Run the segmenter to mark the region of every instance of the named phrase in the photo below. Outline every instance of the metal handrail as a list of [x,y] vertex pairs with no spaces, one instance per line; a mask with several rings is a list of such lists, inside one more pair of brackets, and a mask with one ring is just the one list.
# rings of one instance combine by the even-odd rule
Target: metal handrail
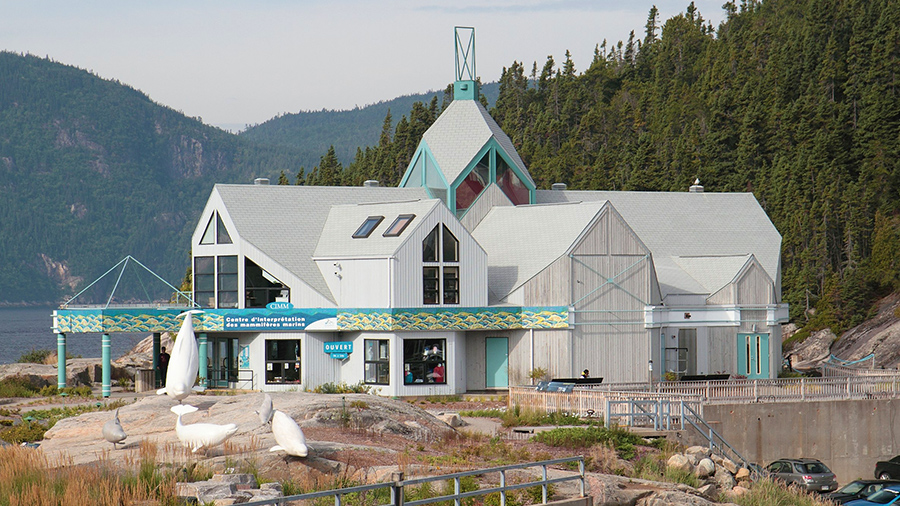
[[[733,458],[722,448],[722,445],[733,453],[733,454],[750,473],[754,478],[758,476],[758,472],[751,462],[747,459],[734,448],[697,413],[689,406],[682,403],[682,413],[692,415],[682,417],[682,429],[684,425],[683,422],[685,421],[709,441],[709,446],[710,450],[717,450],[724,457],[729,459]],[[707,430],[707,434],[699,427],[697,421]]]
[[[341,506],[343,495],[391,488],[391,503],[376,506],[415,506],[453,500],[456,506],[461,506],[462,499],[495,493],[500,493],[500,506],[506,506],[506,493],[513,490],[541,486],[543,503],[547,502],[549,485],[562,482],[580,480],[580,497],[586,497],[584,456],[576,456],[550,460],[466,471],[443,475],[407,480],[403,480],[403,472],[393,473],[396,481],[301,494],[244,503],[244,506],[261,506],[285,504],[289,501],[299,501],[331,496],[335,497],[335,506]],[[454,494],[408,502],[404,501],[404,487],[438,481],[452,480],[454,480]],[[501,485],[497,487],[466,492],[460,492],[460,478],[488,474],[490,473],[500,473]],[[528,483],[506,484],[506,471],[530,468],[532,467],[542,467],[542,479]],[[578,475],[555,478],[548,478],[547,473],[548,466],[567,463],[578,462],[579,470]]]

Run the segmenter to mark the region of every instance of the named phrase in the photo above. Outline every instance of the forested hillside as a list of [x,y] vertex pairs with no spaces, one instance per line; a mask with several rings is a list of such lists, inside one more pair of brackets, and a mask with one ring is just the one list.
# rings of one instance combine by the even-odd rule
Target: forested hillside
[[[443,91],[409,95],[345,111],[324,110],[320,111],[303,111],[281,115],[258,125],[251,126],[238,135],[261,144],[299,148],[305,152],[318,153],[325,153],[330,146],[334,146],[339,161],[347,163],[353,160],[357,149],[376,144],[381,133],[382,120],[390,112],[397,115],[409,114],[416,102],[444,105],[452,99],[449,88]],[[498,83],[486,83],[481,89],[481,93],[489,105],[495,103],[498,92]],[[307,168],[315,167],[318,157],[310,163],[303,164]]]
[[[284,147],[259,148],[237,137],[152,102],[145,94],[116,82],[101,79],[85,71],[37,57],[0,51],[0,261],[0,303],[53,302],[94,280],[129,253],[169,281],[181,280],[189,261],[189,237],[214,182],[249,182],[255,176],[277,175],[276,166],[296,169],[303,154]],[[148,289],[160,288],[160,284],[149,283]]]
[[[752,191],[783,235],[783,297],[791,305],[793,321],[840,331],[865,319],[877,295],[900,289],[900,152],[900,3],[892,0],[749,0],[725,3],[726,21],[713,28],[691,4],[683,14],[662,22],[652,9],[644,30],[623,42],[597,44],[590,69],[576,70],[568,53],[558,62],[553,58],[532,65],[513,61],[503,72],[497,102],[490,112],[512,139],[540,188],[562,181],[574,189],[685,191],[697,177],[709,192]],[[421,134],[434,119],[434,108],[419,103],[396,124],[386,116],[379,144],[359,153],[345,170],[329,150],[315,174],[305,176],[305,184],[354,184],[374,174],[385,184],[397,184]]]

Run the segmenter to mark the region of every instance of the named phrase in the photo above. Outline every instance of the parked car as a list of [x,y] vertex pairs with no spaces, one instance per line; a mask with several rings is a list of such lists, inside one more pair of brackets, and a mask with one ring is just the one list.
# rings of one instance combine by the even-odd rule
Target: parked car
[[880,461],[876,463],[875,472],[875,478],[883,480],[900,479],[900,455],[899,455],[887,461]]
[[894,485],[900,485],[900,481],[896,480],[856,480],[829,494],[827,498],[839,504],[843,504],[858,499],[864,499],[876,492],[887,486]]
[[857,506],[880,505],[885,505],[900,504],[900,485],[889,485],[865,499],[860,499],[845,503],[845,506]]
[[837,489],[837,483],[834,473],[823,463],[816,459],[803,458],[793,459],[784,458],[774,461],[767,466],[766,470],[774,479],[789,484],[796,484],[807,491],[813,492],[828,492]]

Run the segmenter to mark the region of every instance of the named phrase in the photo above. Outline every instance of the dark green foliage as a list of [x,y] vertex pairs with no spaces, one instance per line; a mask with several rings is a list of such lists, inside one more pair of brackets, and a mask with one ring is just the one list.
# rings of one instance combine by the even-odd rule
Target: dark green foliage
[[31,383],[27,378],[19,376],[12,376],[0,380],[0,398],[29,397],[35,396],[38,390]]
[[[214,183],[250,182],[254,176],[276,178],[280,169],[292,174],[301,166],[299,153],[295,148],[261,147],[153,102],[145,94],[114,81],[103,80],[87,72],[38,57],[0,51],[0,225],[0,302],[55,302],[80,290],[129,254],[175,285],[187,263],[190,235]],[[145,300],[144,286],[152,298],[166,298],[171,291],[148,274],[128,269],[120,282],[116,301]],[[106,301],[117,276],[110,276],[79,298],[78,303]]]
[[19,363],[28,363],[43,364],[46,360],[52,353],[50,350],[44,349],[36,349],[32,348],[29,352],[26,352],[21,355],[17,361]]
[[638,436],[618,427],[607,428],[595,425],[584,427],[557,428],[535,434],[533,440],[553,446],[575,449],[589,447],[599,443],[611,442],[622,459],[632,459],[635,454],[635,446],[644,444],[642,439]]
[[361,393],[369,393],[372,388],[361,381],[356,384],[336,383],[331,382],[320,385],[315,388],[310,392],[324,394],[338,394]]

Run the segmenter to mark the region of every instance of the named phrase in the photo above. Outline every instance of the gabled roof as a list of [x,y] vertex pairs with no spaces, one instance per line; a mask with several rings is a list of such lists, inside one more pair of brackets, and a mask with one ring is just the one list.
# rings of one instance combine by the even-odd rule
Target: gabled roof
[[492,137],[496,140],[520,171],[525,174],[530,182],[534,183],[524,164],[509,138],[479,102],[472,100],[454,100],[425,133],[422,140],[427,146],[447,181],[451,185]]
[[742,255],[708,256],[695,256],[675,257],[671,258],[675,263],[702,286],[708,294],[713,294],[734,281],[736,277],[748,262],[752,261],[754,255],[748,254]]
[[[684,268],[672,259],[678,257],[702,257],[709,259],[720,257],[753,255],[772,280],[778,281],[781,241],[781,236],[752,193],[631,192],[537,190],[536,199],[538,203],[593,201],[609,201],[652,253],[662,294],[675,293],[707,293],[703,283],[717,284],[722,276],[712,274],[702,282],[693,278]],[[715,269],[731,269],[720,261],[710,259],[708,265]],[[696,275],[697,268],[691,268]]]
[[285,185],[243,185],[217,184],[212,191],[219,194],[229,216],[234,224],[241,239],[250,243],[296,275],[315,290],[330,300],[334,299],[312,257],[332,205],[369,202],[394,202],[428,198],[425,188],[343,187],[293,186]]
[[[488,284],[492,294],[501,299],[543,270],[557,259],[566,254],[601,210],[605,202],[495,207],[487,214],[471,234],[482,246],[488,255]],[[534,243],[537,239],[541,240],[539,247]]]
[[[439,205],[444,205],[439,199],[431,199],[405,202],[339,205],[332,206],[313,256],[319,258],[386,256],[395,253],[411,234],[412,230],[422,223],[425,216],[429,214]],[[384,233],[400,215],[412,214],[416,216],[399,236],[384,237]],[[383,220],[367,238],[353,238],[353,233],[371,216],[383,216]]]

